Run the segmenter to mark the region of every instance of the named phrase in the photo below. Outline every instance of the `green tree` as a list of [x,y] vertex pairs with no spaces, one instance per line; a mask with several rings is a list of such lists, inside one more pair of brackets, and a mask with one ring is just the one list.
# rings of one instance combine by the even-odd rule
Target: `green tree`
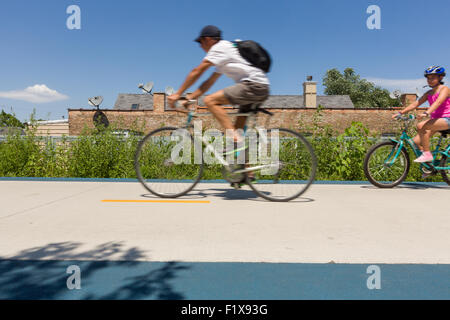
[[323,84],[325,88],[324,92],[328,95],[349,95],[356,109],[357,108],[379,108],[400,107],[400,102],[396,99],[390,98],[389,91],[378,86],[360,77],[352,68],[346,68],[342,74],[341,72],[335,68],[328,71],[323,79]]
[[14,114],[12,114],[6,113],[3,109],[0,114],[0,127],[18,127],[23,128],[26,126],[16,118]]

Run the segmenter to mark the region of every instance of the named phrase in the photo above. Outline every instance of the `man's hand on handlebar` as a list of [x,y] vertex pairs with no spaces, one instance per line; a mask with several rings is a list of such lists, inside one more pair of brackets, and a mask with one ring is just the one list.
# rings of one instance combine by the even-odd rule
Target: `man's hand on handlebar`
[[186,98],[188,97],[183,97],[177,94],[173,94],[168,97],[169,107],[173,109],[184,107],[184,109],[189,110],[189,107],[195,104],[196,100]]
[[180,95],[175,93],[175,94],[170,95],[167,99],[168,99],[169,107],[171,108],[175,108],[175,103],[179,100],[181,96]]

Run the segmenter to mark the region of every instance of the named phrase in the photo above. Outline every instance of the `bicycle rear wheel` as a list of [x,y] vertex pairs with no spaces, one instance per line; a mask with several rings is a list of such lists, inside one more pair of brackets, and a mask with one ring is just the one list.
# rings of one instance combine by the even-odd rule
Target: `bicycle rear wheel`
[[[257,143],[258,155],[256,161],[251,161],[248,168],[257,168],[263,166],[265,169],[253,169],[254,181],[247,176],[247,183],[256,194],[270,201],[283,202],[292,200],[298,197],[308,190],[315,178],[317,167],[317,160],[312,147],[308,141],[300,134],[294,131],[287,129],[280,128],[268,130],[266,139],[260,136]],[[264,155],[267,150],[267,156]]]
[[200,180],[203,172],[203,165],[202,156],[198,157],[194,157],[194,148],[193,137],[187,130],[170,127],[165,127],[153,131],[144,137],[138,145],[135,155],[134,165],[137,177],[144,187],[154,195],[164,198],[175,198],[184,195],[193,189]]
[[[441,175],[444,181],[449,185],[450,185],[450,170],[440,170]],[[440,167],[446,167],[450,166],[450,158],[446,156],[443,156],[440,163]]]
[[410,161],[409,156],[405,148],[403,147],[400,153],[395,161],[393,161],[398,149],[398,143],[391,141],[385,141],[375,145],[367,152],[364,162],[364,172],[368,180],[374,185],[380,188],[392,188],[398,185],[404,181],[408,174],[410,166]]

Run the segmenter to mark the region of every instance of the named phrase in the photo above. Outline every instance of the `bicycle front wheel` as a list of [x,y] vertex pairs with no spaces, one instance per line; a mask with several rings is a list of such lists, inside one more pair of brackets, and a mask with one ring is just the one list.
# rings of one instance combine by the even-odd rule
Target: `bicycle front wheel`
[[[247,183],[255,193],[267,200],[281,202],[293,200],[306,192],[315,179],[317,167],[317,160],[313,149],[310,143],[300,134],[294,131],[287,129],[280,128],[268,130],[266,137],[259,135],[257,145],[258,156],[256,161],[252,161],[251,156],[248,169],[254,168],[253,173],[255,179],[253,180],[247,176]],[[252,147],[250,144],[250,153]]]
[[392,188],[398,185],[405,180],[408,174],[410,166],[410,161],[409,156],[404,146],[396,159],[396,155],[398,151],[399,144],[392,141],[386,141],[375,145],[367,152],[364,162],[364,172],[368,180],[374,185],[380,188]]
[[154,195],[164,198],[175,198],[184,195],[193,189],[201,178],[203,171],[202,155],[195,157],[194,145],[192,136],[187,130],[170,127],[164,127],[156,130],[148,134],[139,143],[136,151],[134,164],[137,177],[144,187]]

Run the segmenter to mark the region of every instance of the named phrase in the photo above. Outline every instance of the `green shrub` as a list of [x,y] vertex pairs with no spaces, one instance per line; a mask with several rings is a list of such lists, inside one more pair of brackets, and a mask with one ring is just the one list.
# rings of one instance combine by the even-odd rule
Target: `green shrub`
[[[9,177],[72,177],[95,178],[136,178],[134,167],[134,154],[141,136],[137,135],[132,135],[126,139],[114,134],[116,127],[85,129],[81,135],[72,140],[66,137],[56,141],[43,137],[36,136],[36,127],[32,125],[23,137],[18,133],[11,132],[0,145],[0,176]],[[342,133],[338,135],[329,126],[320,124],[321,110],[317,111],[312,127],[301,130],[309,133],[307,138],[311,143],[315,151],[318,162],[317,180],[366,180],[363,170],[363,163],[365,155],[370,146],[379,141],[380,136],[369,136],[369,130],[361,123],[355,122]],[[222,178],[220,165],[205,165],[203,177],[206,180]],[[411,166],[407,181],[423,181],[419,166],[411,162],[416,158],[410,150]],[[157,176],[165,176],[161,171],[165,169],[155,166],[150,166]],[[155,148],[151,152],[154,159],[158,158],[158,152],[163,153],[162,149]],[[428,177],[426,181],[442,181],[441,176]],[[287,159],[293,155],[287,154],[280,154],[281,158]],[[133,131],[143,132],[142,128]]]
[[138,136],[132,135],[130,138],[124,139],[114,134],[114,127],[102,130],[86,130],[71,144],[69,152],[70,155],[68,165],[68,175],[72,177],[99,178],[135,178],[134,165],[134,154],[139,140]]

